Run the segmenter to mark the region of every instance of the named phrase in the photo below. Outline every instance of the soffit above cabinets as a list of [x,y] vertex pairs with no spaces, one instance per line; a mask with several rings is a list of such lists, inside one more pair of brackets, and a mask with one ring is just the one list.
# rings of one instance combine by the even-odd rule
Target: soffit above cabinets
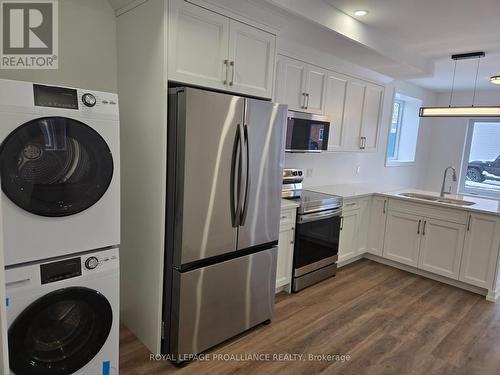
[[127,11],[149,0],[108,0],[112,7],[115,11],[115,14],[118,15]]
[[[275,34],[286,25],[288,21],[285,15],[283,15],[282,11],[271,5],[264,0],[186,0],[186,1],[232,18]],[[108,0],[118,16],[149,0]]]

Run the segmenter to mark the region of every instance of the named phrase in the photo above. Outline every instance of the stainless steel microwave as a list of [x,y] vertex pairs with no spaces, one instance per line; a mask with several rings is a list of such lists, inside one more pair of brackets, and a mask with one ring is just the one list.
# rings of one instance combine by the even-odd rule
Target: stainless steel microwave
[[308,113],[288,111],[287,122],[286,140],[285,151],[288,152],[300,152],[304,153],[313,152],[317,153],[327,150],[330,124],[330,119],[327,117]]

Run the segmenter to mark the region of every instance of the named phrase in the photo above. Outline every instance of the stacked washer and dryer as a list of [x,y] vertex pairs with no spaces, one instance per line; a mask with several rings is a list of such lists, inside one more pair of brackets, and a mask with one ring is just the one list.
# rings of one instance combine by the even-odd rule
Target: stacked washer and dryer
[[2,204],[9,353],[11,374],[21,375],[118,374],[119,310],[120,177],[118,100],[115,94],[5,80],[0,80],[0,171],[2,190]]

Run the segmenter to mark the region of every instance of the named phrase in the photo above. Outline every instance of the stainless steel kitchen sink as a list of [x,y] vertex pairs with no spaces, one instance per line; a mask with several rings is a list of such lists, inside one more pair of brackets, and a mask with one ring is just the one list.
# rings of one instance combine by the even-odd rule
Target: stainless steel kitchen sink
[[475,204],[475,202],[468,201],[464,200],[460,200],[448,198],[442,198],[442,197],[423,194],[415,193],[400,193],[399,195],[407,197],[436,202],[456,205],[463,206],[471,206]]

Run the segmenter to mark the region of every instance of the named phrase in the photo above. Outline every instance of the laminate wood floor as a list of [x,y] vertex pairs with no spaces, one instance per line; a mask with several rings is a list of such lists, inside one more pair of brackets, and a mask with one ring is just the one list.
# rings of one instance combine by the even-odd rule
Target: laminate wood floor
[[[217,360],[193,362],[182,368],[177,368],[167,361],[150,361],[149,352],[126,327],[122,327],[120,338],[120,375],[159,374],[294,374],[398,374],[422,374],[493,375],[500,374],[500,305],[486,301],[484,297],[365,259],[342,268],[335,277],[294,295],[278,294],[273,324],[261,326],[211,351],[211,355],[273,354],[278,353],[303,354],[306,360],[277,360],[231,361]],[[309,355],[340,354],[351,356],[349,360],[339,361],[326,358],[309,359]]]

